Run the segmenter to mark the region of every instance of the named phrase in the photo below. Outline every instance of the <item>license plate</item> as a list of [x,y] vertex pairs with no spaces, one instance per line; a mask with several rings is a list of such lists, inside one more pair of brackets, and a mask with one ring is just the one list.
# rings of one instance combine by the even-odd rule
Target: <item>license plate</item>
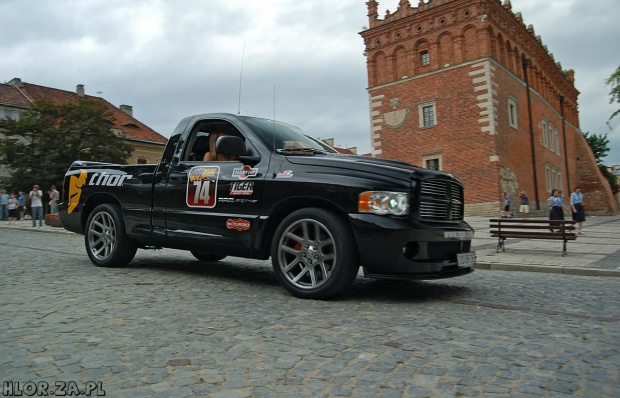
[[476,261],[476,257],[475,252],[472,252],[468,253],[461,253],[457,254],[457,259],[458,267],[469,267],[474,266]]

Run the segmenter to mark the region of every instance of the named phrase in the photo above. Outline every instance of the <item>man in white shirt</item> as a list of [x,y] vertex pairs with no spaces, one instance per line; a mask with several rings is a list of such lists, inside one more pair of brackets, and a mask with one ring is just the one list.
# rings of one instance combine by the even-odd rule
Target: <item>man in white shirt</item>
[[35,184],[32,191],[29,194],[31,209],[33,224],[33,229],[37,229],[36,224],[36,220],[39,219],[39,225],[38,229],[42,229],[43,221],[43,211],[42,196],[42,192],[37,184]]

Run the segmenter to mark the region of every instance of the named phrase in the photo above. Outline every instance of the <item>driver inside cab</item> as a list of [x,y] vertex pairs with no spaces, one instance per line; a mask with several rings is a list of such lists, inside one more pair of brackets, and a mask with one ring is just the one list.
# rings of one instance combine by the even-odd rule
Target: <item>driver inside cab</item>
[[206,152],[203,158],[203,161],[233,161],[237,160],[235,156],[231,156],[217,153],[216,148],[217,139],[221,136],[228,135],[228,134],[221,132],[216,133],[212,133],[209,137],[209,151]]

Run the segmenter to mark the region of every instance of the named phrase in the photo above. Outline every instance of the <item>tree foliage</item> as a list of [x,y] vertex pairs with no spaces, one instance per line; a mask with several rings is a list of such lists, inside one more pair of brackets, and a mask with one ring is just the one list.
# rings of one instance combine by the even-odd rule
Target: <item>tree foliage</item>
[[10,169],[12,175],[7,183],[15,190],[29,190],[34,183],[39,184],[42,189],[46,190],[52,185],[61,186],[65,172],[74,160],[86,160],[124,164],[131,153],[132,147],[122,138],[111,131],[113,116],[104,103],[96,100],[85,99],[74,103],[55,104],[45,101],[37,101],[25,112],[22,119],[18,120],[5,119],[0,121],[0,161]]
[[600,134],[598,135],[587,132],[586,133],[582,133],[593,153],[597,162],[599,168],[601,172],[605,177],[607,179],[614,194],[618,192],[617,181],[617,177],[611,173],[603,163],[603,160],[609,152],[609,141],[606,134]]
[[[611,100],[610,98],[610,103],[616,103],[620,104],[620,65],[613,74],[607,79],[606,84],[611,86],[612,88],[610,92]],[[610,116],[609,120],[613,119],[616,115],[620,114],[620,109],[618,109]]]
[[584,132],[586,133],[582,133],[593,153],[598,164],[601,165],[603,164],[603,160],[609,152],[609,141],[606,134],[591,134],[588,132]]

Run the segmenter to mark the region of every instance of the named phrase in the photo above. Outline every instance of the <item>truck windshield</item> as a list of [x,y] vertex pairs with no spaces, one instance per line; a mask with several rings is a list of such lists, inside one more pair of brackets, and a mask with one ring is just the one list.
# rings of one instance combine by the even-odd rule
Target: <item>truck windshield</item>
[[288,155],[311,155],[319,153],[338,153],[326,144],[322,144],[319,140],[312,138],[304,131],[294,126],[272,120],[256,118],[245,118],[245,122],[249,124],[257,134],[264,144],[273,149],[277,152]]

